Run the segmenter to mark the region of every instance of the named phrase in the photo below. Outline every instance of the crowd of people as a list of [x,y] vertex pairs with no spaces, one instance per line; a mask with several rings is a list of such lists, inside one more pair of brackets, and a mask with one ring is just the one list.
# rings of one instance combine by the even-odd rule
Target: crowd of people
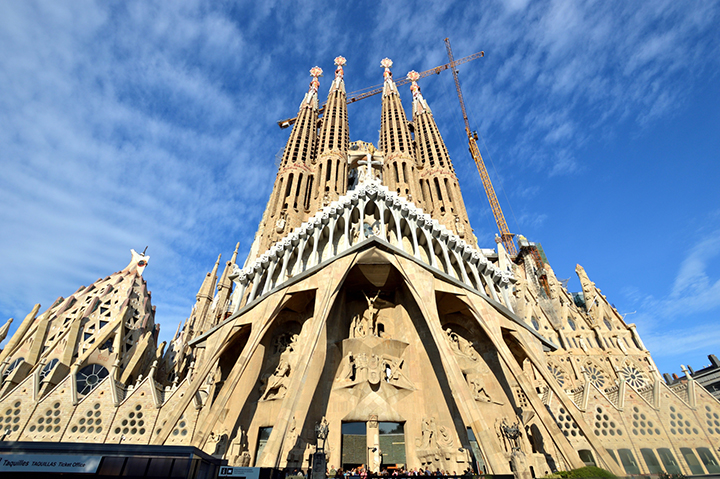
[[[327,469],[326,474],[326,478],[331,479],[363,479],[377,477],[395,477],[430,476],[456,477],[465,476],[472,476],[476,474],[469,468],[459,474],[455,471],[447,471],[439,469],[433,471],[430,469],[415,468],[407,470],[403,467],[398,467],[382,468],[380,472],[374,473],[370,471],[363,465],[344,470],[330,465]],[[300,469],[296,469],[286,474],[286,479],[305,478],[306,474]]]

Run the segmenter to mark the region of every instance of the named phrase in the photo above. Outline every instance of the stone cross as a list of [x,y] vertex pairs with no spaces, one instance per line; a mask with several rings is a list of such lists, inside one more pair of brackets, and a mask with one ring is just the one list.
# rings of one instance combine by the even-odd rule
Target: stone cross
[[363,184],[367,182],[373,181],[375,178],[372,172],[373,166],[380,166],[384,163],[379,160],[373,160],[374,149],[370,149],[367,154],[364,160],[359,160],[357,164],[366,166],[365,174],[361,174],[359,179],[359,183]]

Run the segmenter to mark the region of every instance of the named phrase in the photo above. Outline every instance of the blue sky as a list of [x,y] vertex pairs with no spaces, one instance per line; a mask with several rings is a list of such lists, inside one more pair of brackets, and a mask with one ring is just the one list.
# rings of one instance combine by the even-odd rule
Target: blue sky
[[[17,325],[37,301],[43,306],[127,265],[130,247],[140,251],[147,245],[151,259],[145,273],[165,340],[188,314],[200,283],[220,252],[226,260],[239,240],[244,258],[276,176],[275,158],[290,134],[274,122],[294,115],[310,80],[308,70],[316,64],[325,70],[319,94],[327,95],[336,55],[346,56],[345,78],[349,92],[382,83],[381,58],[391,57],[396,78],[447,63],[443,39],[449,35],[457,59],[484,49],[486,57],[458,67],[471,122],[486,141],[482,149],[511,229],[541,243],[558,277],[571,278],[569,290],[580,289],[573,267],[579,262],[628,321],[635,323],[663,373],[678,371],[680,363],[702,367],[710,353],[720,353],[720,197],[718,193],[720,138],[720,4],[716,1],[581,1],[276,2],[97,2],[75,0],[50,2],[0,1],[0,226],[0,321],[13,316]],[[494,246],[495,225],[465,141],[461,115],[450,73],[419,80],[453,158],[473,226],[481,245]],[[349,106],[351,139],[377,142],[380,117],[379,96]],[[400,89],[407,110],[411,96],[407,86]]]

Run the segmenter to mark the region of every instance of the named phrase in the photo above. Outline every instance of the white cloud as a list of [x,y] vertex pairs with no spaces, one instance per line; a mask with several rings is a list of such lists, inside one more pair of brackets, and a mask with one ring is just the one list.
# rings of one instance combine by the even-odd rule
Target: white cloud
[[[716,262],[720,255],[720,229],[706,234],[690,247],[680,264],[671,289],[666,296],[658,298],[643,292],[641,287],[627,287],[624,293],[629,302],[637,308],[637,315],[633,318],[636,322],[647,346],[657,358],[671,358],[676,362],[684,361],[693,352],[717,350],[720,345],[720,335],[715,334],[717,330],[716,318],[720,313],[720,276],[717,272]],[[667,344],[672,344],[672,348],[668,348]]]
[[[648,4],[516,0],[483,4],[439,1],[422,5],[387,1],[375,9],[362,4],[331,5],[315,2],[241,2],[231,5],[205,1],[151,3],[134,1],[112,4],[80,0],[69,2],[7,2],[0,4],[0,124],[0,220],[4,234],[0,238],[0,310],[6,315],[23,316],[37,300],[45,304],[127,264],[127,249],[150,247],[151,261],[146,273],[165,333],[172,333],[190,307],[195,292],[218,252],[229,255],[238,239],[247,250],[274,179],[274,154],[283,146],[289,132],[276,129],[273,122],[293,115],[309,81],[307,70],[318,63],[327,71],[320,90],[329,85],[334,55],[347,56],[346,80],[349,91],[381,82],[380,58],[388,55],[396,61],[396,76],[446,63],[442,37],[450,35],[457,58],[484,48],[486,57],[460,69],[465,93],[470,119],[488,141],[499,170],[492,177],[508,187],[511,196],[538,195],[526,182],[515,182],[518,169],[528,169],[542,178],[582,171],[583,159],[576,154],[590,134],[603,133],[621,119],[648,125],[672,111],[687,88],[703,71],[717,72],[718,38],[710,33],[718,18],[718,4],[703,0],[687,4],[662,0]],[[448,73],[420,81],[429,103],[456,107],[433,109],[439,122],[457,127],[441,132],[458,156],[467,154],[452,81]],[[351,138],[377,141],[379,99],[350,107]],[[481,201],[467,201],[469,210],[493,227],[478,181],[462,185]],[[548,217],[528,211],[524,220],[538,226]],[[688,281],[702,281],[688,262]],[[472,163],[457,169],[475,179]],[[691,290],[679,279],[681,296]],[[706,277],[707,292],[718,285]]]

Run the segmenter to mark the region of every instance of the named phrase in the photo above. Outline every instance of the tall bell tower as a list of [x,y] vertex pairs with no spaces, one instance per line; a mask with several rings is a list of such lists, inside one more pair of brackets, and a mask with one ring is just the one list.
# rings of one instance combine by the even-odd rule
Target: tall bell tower
[[478,242],[472,232],[457,178],[446,146],[443,140],[428,104],[422,95],[418,83],[419,75],[414,70],[407,75],[412,80],[411,89],[413,96],[412,106],[415,135],[416,155],[420,171],[419,178],[425,204],[426,211],[448,228],[452,230],[467,242],[474,245]]
[[313,159],[317,181],[317,186],[314,193],[313,209],[316,210],[328,205],[333,201],[344,195],[347,189],[347,170],[349,139],[349,133],[347,109],[347,101],[344,80],[344,72],[343,67],[346,63],[346,59],[339,55],[334,61],[336,66],[335,75],[330,88],[320,129],[319,145],[317,160]]
[[393,63],[388,57],[381,61],[381,65],[384,69],[384,78],[382,98],[381,127],[380,131],[379,148],[386,154],[383,169],[384,184],[391,190],[420,206],[424,205],[417,180],[414,147],[409,125],[401,100],[390,69]]
[[310,71],[312,79],[308,91],[300,104],[297,119],[284,150],[272,193],[256,237],[257,251],[263,251],[288,232],[300,225],[310,211],[314,176],[314,162],[317,146],[318,100],[319,78],[322,74],[322,69],[314,66]]

